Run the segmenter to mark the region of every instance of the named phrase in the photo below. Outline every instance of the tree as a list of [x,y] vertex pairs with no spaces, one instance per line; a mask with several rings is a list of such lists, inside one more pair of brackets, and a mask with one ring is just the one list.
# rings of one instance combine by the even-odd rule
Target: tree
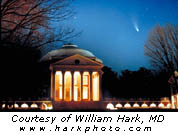
[[47,96],[47,94],[42,94],[43,91],[48,89],[49,83],[47,87],[46,85],[50,77],[43,72],[44,68],[49,69],[49,65],[47,66],[42,65],[39,61],[41,54],[41,48],[46,48],[48,44],[54,42],[59,41],[63,42],[75,35],[74,29],[69,28],[65,28],[61,26],[58,27],[58,33],[53,32],[53,28],[50,22],[59,21],[65,20],[73,15],[73,11],[70,7],[70,2],[73,0],[1,0],[1,10],[0,15],[1,23],[0,32],[1,38],[0,49],[1,71],[0,70],[1,78],[1,86],[1,90],[3,94],[0,95],[0,100],[18,99],[37,98]]
[[57,34],[53,32],[54,30],[51,25],[50,22],[59,21],[65,20],[73,15],[73,13],[70,7],[70,4],[72,0],[1,0],[1,12],[0,16],[1,22],[0,33],[1,41],[1,45],[6,45],[11,44],[15,42],[17,45],[17,43],[23,46],[27,45],[30,46],[41,47],[55,41],[59,41],[63,42],[72,37],[75,36],[74,31],[74,29],[70,28],[65,28],[62,26],[55,26],[58,27],[58,32]]
[[157,100],[158,98],[170,96],[170,92],[168,83],[167,82],[168,74],[165,72],[154,72],[150,70],[143,67],[140,68],[140,69],[136,71],[124,70],[121,73],[120,78],[119,76],[120,86],[119,85],[120,89],[121,90],[119,94],[120,96],[123,95],[124,97],[131,98],[135,97],[136,98],[147,98]]
[[174,26],[170,24],[167,24],[167,25],[163,27],[159,25],[158,25],[155,27],[153,29],[150,33],[147,41],[145,44],[145,55],[147,55],[150,59],[153,66],[159,69],[164,70],[167,72],[172,73],[176,70],[178,69],[178,26]]
[[131,71],[127,69],[126,70],[122,70],[118,77],[117,72],[112,71],[112,69],[108,67],[104,66],[102,70],[104,73],[102,77],[102,92],[105,98],[106,97],[112,97],[122,99],[134,99],[138,100],[139,98],[143,98],[148,99],[157,100],[163,97],[170,97],[170,93],[169,86],[167,82],[167,78],[169,77],[168,73],[164,72],[153,72],[153,71],[146,68],[142,67],[135,71]]
[[118,81],[118,76],[117,72],[113,71],[112,68],[105,66],[102,68],[103,73],[104,71],[102,78],[102,92],[104,97],[108,97],[110,96],[114,97],[114,96],[116,97],[120,94],[118,94],[119,92],[118,88],[119,84],[118,86],[119,79]]
[[152,96],[149,95],[153,95],[153,90],[152,92],[150,88],[151,84],[151,80],[154,79],[153,75],[151,71],[143,67],[140,67],[140,69],[136,71],[124,70],[122,71],[119,80],[120,78],[120,83],[123,88],[124,88],[123,95],[127,97],[128,98],[134,98],[132,97],[138,98],[143,97],[147,98]]

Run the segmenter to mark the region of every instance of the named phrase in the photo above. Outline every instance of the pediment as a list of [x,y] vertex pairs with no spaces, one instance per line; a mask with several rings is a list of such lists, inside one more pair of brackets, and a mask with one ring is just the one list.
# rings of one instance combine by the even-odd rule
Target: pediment
[[79,54],[75,54],[77,55],[70,56],[64,59],[60,60],[53,64],[51,65],[78,65],[76,66],[83,65],[98,66],[103,66],[103,64],[96,61],[80,55]]

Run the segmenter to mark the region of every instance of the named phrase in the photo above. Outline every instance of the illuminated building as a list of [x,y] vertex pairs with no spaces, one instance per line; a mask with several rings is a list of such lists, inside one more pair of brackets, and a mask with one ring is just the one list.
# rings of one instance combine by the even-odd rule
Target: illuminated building
[[102,98],[101,86],[102,70],[103,65],[102,61],[95,56],[90,52],[86,50],[78,48],[76,45],[64,45],[62,48],[54,50],[46,54],[41,60],[43,62],[47,62],[51,74],[50,99],[45,100],[33,101],[24,101],[8,102],[10,103],[4,102],[0,103],[0,109],[23,109],[25,110],[30,109],[34,110],[38,109],[43,110],[80,110],[85,109],[108,110],[112,110],[116,111],[120,109],[178,109],[178,96],[177,92],[173,91],[172,90],[171,99],[164,97],[159,100],[155,101],[143,100],[145,99],[137,100],[121,100],[107,99]]
[[178,109],[178,94],[174,94],[176,95],[171,95],[171,101],[172,103],[171,102],[172,108],[173,109]]
[[[42,61],[50,61],[51,81],[51,93],[50,97],[53,102],[54,106],[59,106],[60,102],[61,103],[67,102],[65,103],[75,102],[79,103],[80,102],[94,102],[101,101],[102,97],[101,90],[101,81],[102,73],[101,69],[103,66],[102,61],[95,56],[90,52],[86,50],[78,48],[76,45],[65,45],[61,48],[56,50],[54,50],[46,54],[42,59]],[[73,103],[73,107],[74,105],[76,103]]]

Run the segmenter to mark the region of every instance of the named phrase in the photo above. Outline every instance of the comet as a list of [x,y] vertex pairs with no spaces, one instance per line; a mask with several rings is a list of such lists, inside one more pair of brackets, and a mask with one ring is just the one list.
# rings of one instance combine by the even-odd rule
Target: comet
[[138,26],[136,22],[135,21],[134,26],[135,29],[138,33],[140,31]]
[[140,31],[138,25],[138,24],[135,18],[133,18],[133,25],[137,33],[138,32]]
[[139,32],[139,30],[138,26],[135,26],[136,31]]

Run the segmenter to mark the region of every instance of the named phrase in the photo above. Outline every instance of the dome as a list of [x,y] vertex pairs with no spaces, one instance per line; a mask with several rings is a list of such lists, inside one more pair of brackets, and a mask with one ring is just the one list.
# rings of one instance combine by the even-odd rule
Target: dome
[[100,59],[96,58],[96,56],[92,53],[90,51],[78,48],[78,46],[76,45],[64,45],[59,49],[53,50],[49,52],[43,57],[42,57],[41,61],[45,61],[58,60],[63,59],[70,56],[77,54],[81,55],[82,56],[87,57],[94,60],[99,62],[102,63],[102,61]]

